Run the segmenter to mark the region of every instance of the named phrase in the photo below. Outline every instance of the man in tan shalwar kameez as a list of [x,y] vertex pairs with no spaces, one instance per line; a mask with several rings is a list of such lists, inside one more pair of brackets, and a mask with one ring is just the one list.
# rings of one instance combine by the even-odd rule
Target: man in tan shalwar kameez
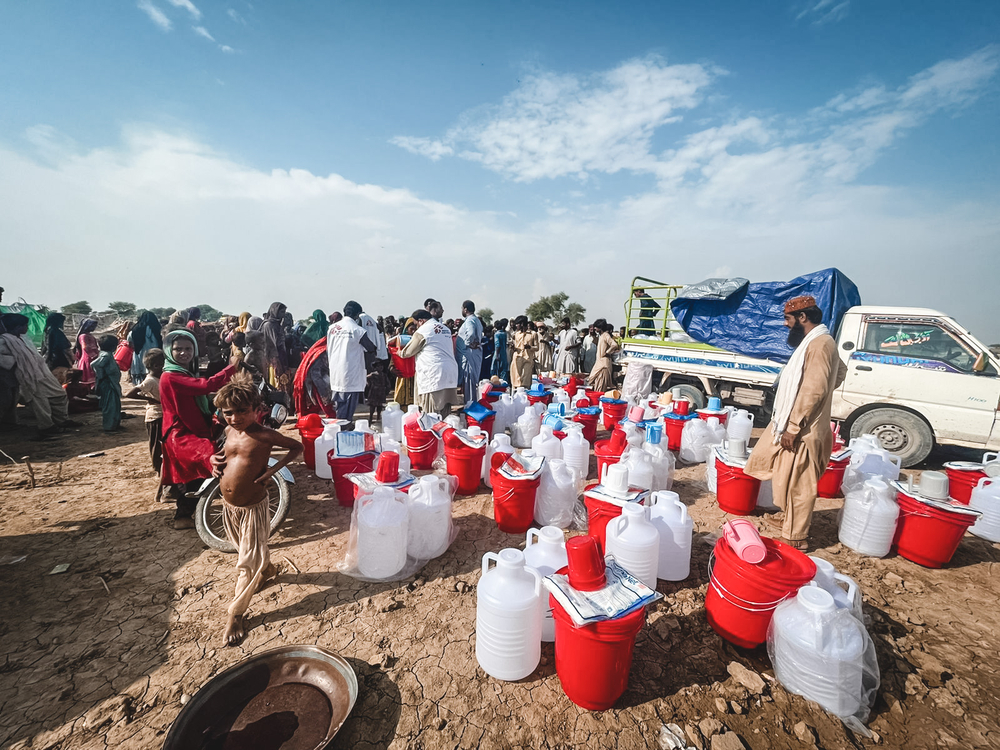
[[753,450],[745,468],[746,473],[759,479],[772,481],[774,501],[783,511],[767,522],[776,528],[780,525],[782,540],[799,549],[807,549],[811,520],[817,495],[817,483],[828,465],[833,442],[830,426],[833,393],[846,377],[846,367],[837,354],[836,342],[822,322],[822,314],[811,295],[788,300],[785,306],[785,325],[790,329],[789,341],[796,349],[781,375],[775,400],[773,419]]

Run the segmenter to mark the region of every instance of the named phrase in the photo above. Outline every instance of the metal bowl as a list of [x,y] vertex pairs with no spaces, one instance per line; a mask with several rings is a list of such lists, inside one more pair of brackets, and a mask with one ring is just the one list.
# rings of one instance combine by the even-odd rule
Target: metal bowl
[[355,704],[358,692],[356,675],[345,659],[317,646],[302,645],[277,648],[250,657],[213,678],[196,693],[173,722],[163,746],[164,750],[318,750],[327,745],[338,732]]

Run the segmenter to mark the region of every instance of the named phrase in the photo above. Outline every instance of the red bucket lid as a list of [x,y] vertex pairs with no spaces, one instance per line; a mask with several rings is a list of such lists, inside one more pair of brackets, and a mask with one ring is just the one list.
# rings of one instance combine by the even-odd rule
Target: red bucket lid
[[802,552],[776,539],[761,535],[761,540],[767,548],[767,554],[762,562],[755,564],[748,563],[741,559],[730,546],[724,537],[720,537],[715,546],[715,555],[718,561],[737,569],[740,573],[769,581],[782,587],[795,587],[803,585],[812,579],[816,572],[816,564]]

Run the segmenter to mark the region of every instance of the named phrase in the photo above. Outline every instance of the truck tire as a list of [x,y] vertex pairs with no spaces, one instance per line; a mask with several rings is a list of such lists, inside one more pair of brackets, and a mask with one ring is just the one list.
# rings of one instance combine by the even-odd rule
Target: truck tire
[[702,391],[693,385],[687,384],[680,384],[669,389],[672,391],[679,391],[682,397],[692,402],[694,410],[703,409],[706,405],[706,399]]
[[930,453],[934,445],[934,438],[930,426],[919,416],[904,410],[892,408],[876,408],[857,417],[852,424],[850,434],[852,438],[865,434],[872,434],[878,437],[883,448],[899,456],[905,469],[921,463]]

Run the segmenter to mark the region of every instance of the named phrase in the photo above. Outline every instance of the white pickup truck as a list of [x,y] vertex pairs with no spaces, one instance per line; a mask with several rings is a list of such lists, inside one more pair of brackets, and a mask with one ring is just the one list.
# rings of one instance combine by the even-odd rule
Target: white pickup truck
[[[905,467],[922,462],[937,443],[989,450],[1000,450],[1000,360],[952,318],[934,310],[918,308],[858,306],[848,309],[835,332],[840,355],[848,369],[846,380],[833,395],[832,418],[842,423],[842,433],[854,437],[867,433],[878,435],[883,447],[899,455]],[[641,311],[632,294],[626,307],[630,335],[622,341],[622,363],[645,363],[666,375],[661,387],[678,387],[701,408],[707,395],[720,396],[724,403],[753,407],[762,418],[769,415],[781,363],[731,353],[705,344],[690,342],[669,313],[669,303],[683,287],[652,284],[637,278],[632,289],[644,289],[660,308]]]

